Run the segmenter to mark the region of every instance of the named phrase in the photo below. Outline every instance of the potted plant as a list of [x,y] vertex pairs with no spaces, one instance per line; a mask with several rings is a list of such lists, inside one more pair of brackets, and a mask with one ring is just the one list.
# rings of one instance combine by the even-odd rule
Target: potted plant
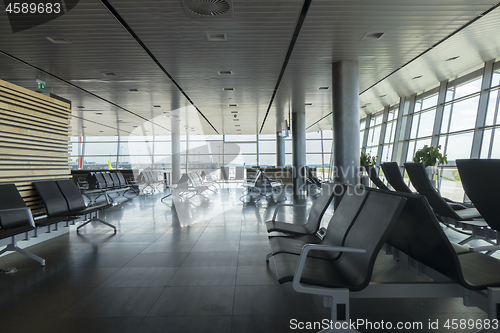
[[373,157],[368,153],[361,152],[360,159],[360,166],[369,165],[376,165],[376,161],[378,157],[379,156],[373,156]]
[[364,173],[368,171],[364,168],[366,167],[364,166],[371,165],[374,167],[376,166],[376,161],[378,157],[379,156],[372,156],[368,153],[361,152],[360,159],[360,171],[359,175],[361,184],[368,186],[369,182],[368,177]]
[[422,163],[427,170],[430,180],[436,188],[437,179],[433,176],[438,174],[437,165],[443,165],[448,163],[446,155],[441,154],[440,150],[441,148],[441,144],[436,147],[424,145],[424,147],[416,151],[413,161],[415,163]]

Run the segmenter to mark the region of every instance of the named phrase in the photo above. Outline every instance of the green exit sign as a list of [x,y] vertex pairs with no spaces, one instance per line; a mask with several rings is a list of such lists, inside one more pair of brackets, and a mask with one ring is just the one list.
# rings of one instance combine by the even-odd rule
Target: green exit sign
[[45,90],[46,88],[46,83],[40,80],[36,80],[37,86],[38,89]]

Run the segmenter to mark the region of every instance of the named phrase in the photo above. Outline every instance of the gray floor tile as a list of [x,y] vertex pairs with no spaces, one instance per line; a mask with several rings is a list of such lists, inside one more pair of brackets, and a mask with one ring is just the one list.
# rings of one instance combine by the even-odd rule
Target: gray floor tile
[[211,316],[232,315],[234,292],[234,286],[207,286],[205,287],[167,287],[163,292],[147,316]]
[[119,270],[104,282],[100,287],[111,287],[115,288],[122,287],[166,287],[178,268],[174,267],[126,267]]
[[187,255],[181,266],[201,267],[204,266],[236,266],[238,261],[238,252],[234,251],[228,252],[192,252]]
[[236,266],[203,266],[201,267],[179,267],[175,274],[170,281],[168,285],[171,286],[199,286],[222,285],[235,285],[236,275]]

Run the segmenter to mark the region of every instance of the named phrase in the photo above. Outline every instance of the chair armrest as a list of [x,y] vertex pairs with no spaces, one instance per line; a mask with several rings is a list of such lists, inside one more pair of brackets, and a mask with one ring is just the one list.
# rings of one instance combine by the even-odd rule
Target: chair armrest
[[473,252],[490,251],[496,251],[500,250],[500,245],[494,245],[496,246],[491,245],[493,246],[486,246],[470,247],[469,250]]
[[1,213],[16,211],[26,211],[26,212],[28,216],[29,223],[31,227],[35,228],[35,225],[33,217],[30,209],[26,207],[22,207],[24,208],[14,208],[4,209],[0,210],[0,214]]
[[339,246],[335,246],[316,244],[305,244],[302,249],[293,279],[293,289],[298,292],[302,293],[317,294],[321,294],[321,290],[325,288],[312,286],[308,287],[304,287],[300,282],[303,272],[308,253],[312,250],[322,251],[339,252],[362,253],[366,253],[366,249],[361,249],[351,248]]
[[288,204],[280,203],[276,205],[272,220],[271,221],[275,222],[278,212],[278,208],[281,207],[285,206],[302,207],[306,207],[306,205],[292,204]]

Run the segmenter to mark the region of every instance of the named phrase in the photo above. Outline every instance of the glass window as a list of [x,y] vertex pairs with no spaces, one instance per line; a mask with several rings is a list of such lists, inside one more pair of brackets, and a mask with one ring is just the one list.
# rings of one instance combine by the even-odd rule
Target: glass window
[[260,154],[259,157],[259,165],[262,166],[276,166],[276,156],[275,154],[271,155],[265,154]]
[[226,142],[239,142],[248,141],[256,141],[256,135],[226,135],[225,134],[224,139]]
[[259,141],[259,154],[266,153],[276,153],[276,141]]
[[293,164],[292,154],[286,154],[285,157],[285,165],[290,166]]
[[274,134],[262,134],[258,136],[259,140],[276,140],[276,135]]
[[387,145],[384,145],[383,150],[382,156],[381,159],[381,163],[388,162],[390,162],[391,161],[393,145],[391,144]]
[[247,153],[256,154],[257,150],[257,146],[256,143],[239,143],[237,144],[240,148],[241,153]]
[[395,133],[396,125],[396,121],[391,121],[393,122],[388,123],[386,127],[386,131],[384,141],[384,143],[389,143],[394,142]]
[[370,128],[369,130],[367,146],[371,146],[378,145],[379,143],[380,136],[381,126],[376,126],[378,127]]
[[306,164],[309,166],[322,166],[322,155],[320,154],[306,154]]
[[452,132],[474,128],[476,120],[479,98],[478,96],[472,98],[461,101],[453,104],[450,123],[450,132]]
[[421,137],[430,136],[432,135],[435,117],[435,115],[436,109],[432,109],[432,110],[424,112],[420,114],[420,119],[418,132],[417,137]]
[[491,87],[494,87],[500,85],[500,69],[496,70],[495,70],[493,74],[492,79]]
[[365,129],[366,121],[366,117],[360,120],[360,130],[361,130]]
[[[487,127],[488,126],[493,125],[495,121],[495,114],[497,114],[497,113],[499,103],[498,92],[500,90],[494,90],[489,92],[489,99],[488,103],[486,121],[485,123]],[[497,124],[498,122],[498,114],[497,117]]]
[[117,142],[86,142],[85,149],[85,155],[115,155],[116,157],[117,151]]
[[494,137],[492,145],[491,156],[490,158],[496,158],[496,159],[500,158],[500,128],[496,128],[494,131]]
[[446,148],[446,152],[448,160],[448,163],[453,163],[457,159],[466,158],[470,158],[471,148],[472,148],[473,132],[463,133],[464,134],[452,135],[448,136]]
[[293,149],[292,142],[291,140],[285,140],[285,153],[287,154],[291,154]]
[[321,140],[307,140],[306,143],[306,153],[322,153]]
[[482,78],[483,77],[478,78],[459,85],[458,86],[450,87],[447,92],[446,101],[449,101],[453,99],[458,99],[471,94],[477,93],[481,90]]
[[326,155],[326,153],[330,153],[332,148],[332,140],[323,140],[323,151]]
[[306,139],[321,139],[321,133],[319,132],[308,132],[310,133],[306,133]]
[[424,110],[437,105],[438,95],[439,94],[434,94],[436,95],[429,96],[422,100],[422,110]]
[[333,139],[333,131],[331,130],[324,130],[322,131],[323,137],[323,139]]
[[481,147],[480,158],[489,158],[489,149],[491,141],[492,130],[490,129],[483,131],[483,136],[482,143]]

